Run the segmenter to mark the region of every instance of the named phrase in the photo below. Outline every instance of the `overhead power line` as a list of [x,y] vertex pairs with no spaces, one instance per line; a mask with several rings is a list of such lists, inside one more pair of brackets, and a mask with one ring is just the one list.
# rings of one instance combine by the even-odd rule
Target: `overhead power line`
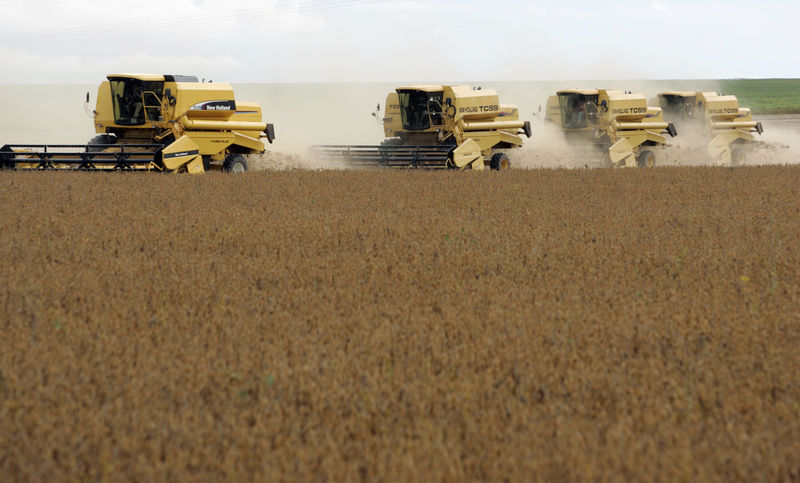
[[113,32],[124,32],[157,29],[171,28],[188,25],[199,25],[239,19],[246,20],[300,13],[313,13],[328,10],[347,8],[385,2],[389,0],[334,0],[326,2],[312,0],[291,5],[263,7],[237,10],[223,12],[181,16],[125,23],[58,28],[35,31],[12,33],[0,36],[0,38],[43,37],[73,35],[84,35]]

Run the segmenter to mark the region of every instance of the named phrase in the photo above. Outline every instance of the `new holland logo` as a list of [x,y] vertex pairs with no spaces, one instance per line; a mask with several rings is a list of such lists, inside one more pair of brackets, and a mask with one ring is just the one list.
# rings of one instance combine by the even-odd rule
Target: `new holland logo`
[[737,106],[736,108],[729,108],[711,109],[708,111],[712,114],[737,114],[739,110]]
[[191,150],[187,151],[184,151],[164,154],[163,157],[165,159],[171,159],[179,157],[193,156],[199,154],[199,150]]
[[236,105],[234,100],[217,100],[215,101],[206,101],[193,105],[189,110],[214,111],[236,111]]
[[469,113],[490,112],[494,112],[499,111],[499,105],[488,105],[484,106],[480,106],[462,107],[459,110],[460,113]]
[[631,108],[627,108],[613,109],[611,114],[644,114],[648,111],[646,107],[633,107]]

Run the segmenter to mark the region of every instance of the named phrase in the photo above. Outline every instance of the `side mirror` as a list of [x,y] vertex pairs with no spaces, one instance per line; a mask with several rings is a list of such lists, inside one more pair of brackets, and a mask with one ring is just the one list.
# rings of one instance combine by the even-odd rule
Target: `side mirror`
[[89,103],[90,99],[90,94],[88,91],[86,94],[86,103]]
[[451,106],[452,104],[452,98],[446,98],[445,102],[447,106]]

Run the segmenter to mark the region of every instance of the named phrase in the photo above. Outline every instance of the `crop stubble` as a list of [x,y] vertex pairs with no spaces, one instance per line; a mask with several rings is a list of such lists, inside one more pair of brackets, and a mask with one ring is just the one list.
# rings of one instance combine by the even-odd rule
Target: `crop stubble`
[[90,479],[406,479],[559,479],[621,477],[651,479],[795,479],[800,477],[800,273],[800,167],[662,168],[653,170],[513,171],[504,173],[358,172],[262,172],[239,176],[183,176],[58,173],[0,173],[0,449],[0,474],[12,480]]

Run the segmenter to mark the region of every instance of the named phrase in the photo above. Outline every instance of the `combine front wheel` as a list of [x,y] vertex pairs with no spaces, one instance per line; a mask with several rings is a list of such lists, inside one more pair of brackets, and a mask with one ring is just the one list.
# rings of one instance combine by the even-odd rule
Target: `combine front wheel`
[[236,173],[243,173],[247,171],[247,163],[243,155],[239,154],[229,154],[223,164],[223,171],[227,172]]
[[637,157],[637,166],[641,168],[645,168],[654,167],[656,160],[655,155],[652,151],[648,150],[643,150]]
[[510,161],[508,157],[505,153],[497,153],[492,156],[490,163],[490,168],[493,170],[506,170],[510,168]]
[[743,166],[746,157],[744,151],[740,148],[736,148],[731,151],[731,166]]
[[14,159],[15,155],[13,149],[6,146],[3,146],[0,150],[0,170],[7,169],[14,169],[15,165]]

